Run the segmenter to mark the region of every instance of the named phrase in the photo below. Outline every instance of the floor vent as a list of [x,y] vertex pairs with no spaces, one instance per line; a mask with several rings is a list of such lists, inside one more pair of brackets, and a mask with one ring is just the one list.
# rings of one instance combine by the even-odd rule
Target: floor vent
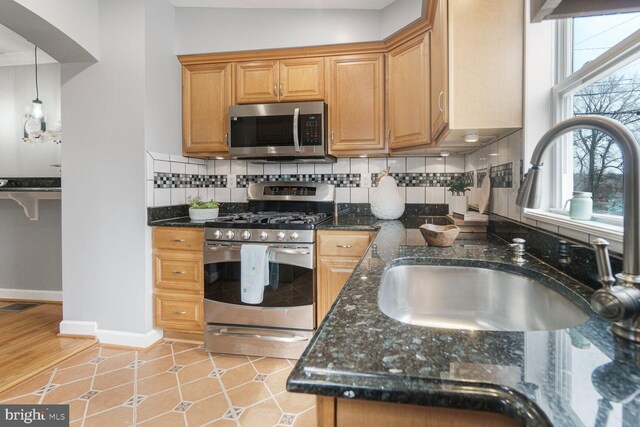
[[6,306],[0,307],[0,312],[18,312],[23,311],[36,306],[40,305],[41,304],[33,303],[14,303]]

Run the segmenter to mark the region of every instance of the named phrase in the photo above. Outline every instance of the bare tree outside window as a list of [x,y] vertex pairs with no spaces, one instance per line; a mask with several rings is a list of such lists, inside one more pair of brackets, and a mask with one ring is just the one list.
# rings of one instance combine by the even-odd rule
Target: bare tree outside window
[[[618,144],[602,132],[581,129],[573,133],[574,159],[574,191],[587,191],[593,193],[594,212],[622,215],[623,209],[623,157]],[[577,92],[573,97],[574,115],[594,114],[603,115],[619,121],[629,128],[636,138],[640,140],[640,75],[617,72]]]

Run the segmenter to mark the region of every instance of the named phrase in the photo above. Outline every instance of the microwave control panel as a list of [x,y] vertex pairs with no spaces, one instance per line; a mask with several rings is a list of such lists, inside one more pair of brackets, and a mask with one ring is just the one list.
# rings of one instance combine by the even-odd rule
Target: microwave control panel
[[316,115],[307,115],[303,117],[302,136],[301,140],[307,145],[317,145],[321,144],[321,137],[322,137],[320,116]]

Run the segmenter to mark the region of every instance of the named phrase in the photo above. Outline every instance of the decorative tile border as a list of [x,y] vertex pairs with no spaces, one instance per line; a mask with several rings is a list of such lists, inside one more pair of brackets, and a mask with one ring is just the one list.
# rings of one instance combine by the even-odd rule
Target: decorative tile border
[[306,182],[318,182],[332,184],[338,187],[349,187],[351,188],[360,187],[361,183],[361,174],[282,174],[280,175],[238,175],[236,178],[236,188],[246,188],[249,184],[259,182],[299,181]]
[[[464,173],[391,173],[391,176],[396,180],[398,187],[447,187],[451,180],[464,176]],[[376,182],[377,174],[371,174],[371,186],[376,188],[377,184]]]
[[467,185],[467,186],[472,187],[474,186],[474,178],[475,172],[473,171],[468,171],[463,174],[463,176],[465,181]]
[[512,162],[508,162],[510,163],[506,163],[491,167],[490,174],[492,188],[512,188],[513,182],[513,167]]
[[155,172],[154,175],[154,188],[223,188],[227,187],[227,175],[208,175],[186,174]]

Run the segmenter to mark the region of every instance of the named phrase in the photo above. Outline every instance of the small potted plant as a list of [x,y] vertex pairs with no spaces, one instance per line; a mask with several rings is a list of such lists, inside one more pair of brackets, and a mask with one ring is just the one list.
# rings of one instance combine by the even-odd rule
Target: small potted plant
[[219,211],[219,203],[213,200],[204,201],[199,197],[196,196],[189,199],[189,215],[191,220],[196,221],[204,221],[214,219],[218,217]]
[[448,190],[452,195],[449,201],[449,214],[457,213],[464,215],[467,211],[467,196],[464,194],[471,189],[467,186],[467,182],[462,178],[456,178],[452,180],[451,179]]

